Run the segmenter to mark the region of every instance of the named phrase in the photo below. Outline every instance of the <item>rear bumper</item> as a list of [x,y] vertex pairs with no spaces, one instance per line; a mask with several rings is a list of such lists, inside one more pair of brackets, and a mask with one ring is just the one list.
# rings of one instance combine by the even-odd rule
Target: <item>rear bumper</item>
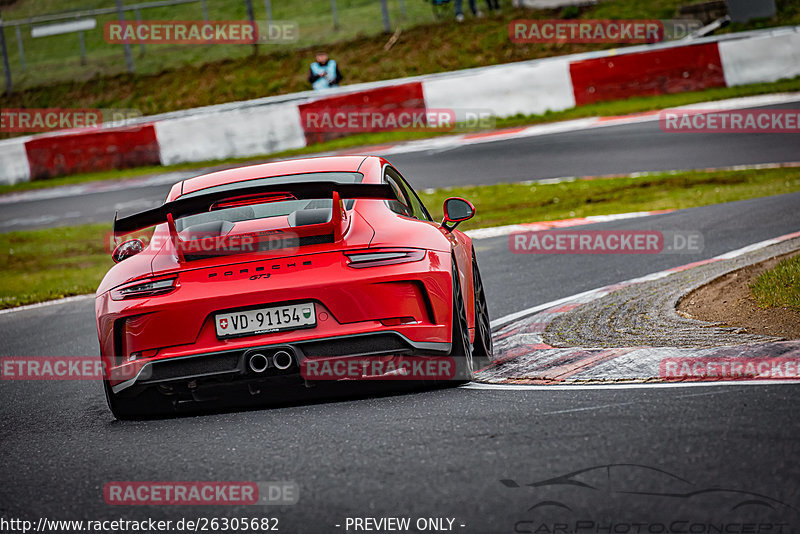
[[[245,385],[249,383],[260,383],[268,386],[270,382],[279,383],[289,381],[309,384],[301,378],[300,367],[304,359],[317,357],[332,358],[374,357],[383,355],[442,356],[450,352],[451,344],[443,342],[423,342],[413,341],[397,331],[384,331],[372,333],[258,346],[224,351],[161,359],[127,365],[136,366],[138,371],[127,369],[128,375],[133,377],[111,386],[115,394],[135,395],[144,389],[160,385],[169,389],[175,387],[193,389],[210,384]],[[271,366],[262,372],[253,371],[248,364],[249,356],[257,352],[269,356],[279,351],[285,351],[293,356],[291,365],[283,370]],[[121,372],[124,365],[116,369]]]
[[[96,298],[97,327],[102,357],[107,368],[112,370],[132,364],[143,371],[169,365],[168,361],[220,354],[244,353],[248,349],[288,345],[307,356],[326,356],[331,340],[346,339],[347,355],[364,355],[353,341],[374,334],[392,332],[404,340],[405,346],[396,349],[439,353],[450,344],[452,287],[449,254],[428,250],[422,260],[394,265],[355,269],[348,266],[341,251],[296,256],[282,259],[257,260],[230,266],[197,268],[178,272],[178,288],[167,295],[114,301],[107,292]],[[215,319],[217,313],[251,308],[312,302],[316,309],[317,325],[310,328],[223,339],[216,336]],[[110,379],[113,388],[130,381],[131,373],[126,371],[124,380]],[[131,383],[145,383],[139,377]]]

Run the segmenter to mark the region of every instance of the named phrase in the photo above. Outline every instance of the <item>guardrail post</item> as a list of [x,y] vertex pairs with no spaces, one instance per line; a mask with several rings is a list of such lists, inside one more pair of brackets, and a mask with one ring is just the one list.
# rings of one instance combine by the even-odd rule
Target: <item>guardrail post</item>
[[272,9],[271,0],[264,0],[264,4],[267,16],[267,20],[269,24],[272,20]]
[[6,93],[9,94],[13,92],[13,87],[8,54],[5,37],[5,27],[2,21],[2,15],[0,12],[0,48],[2,48],[3,64],[5,76],[6,88]]
[[337,4],[336,0],[331,0],[331,7],[333,22],[334,30],[338,30],[339,28],[339,21],[337,8]]
[[[133,58],[130,43],[124,43],[124,50],[126,61],[127,68],[130,73],[135,73]],[[116,0],[116,5],[118,16],[119,21],[124,23],[125,21],[124,9],[123,4],[123,0]]]
[[380,0],[381,6],[384,33],[390,33],[391,29],[388,9],[387,0]]
[[[139,8],[136,8],[134,12],[135,12],[135,16],[138,24],[141,22],[141,13]],[[145,43],[141,43],[140,45],[141,55],[144,56],[146,51]]]
[[21,67],[23,71],[26,70],[26,63],[20,25],[16,25],[15,28],[16,36],[19,52]]
[[[248,16],[248,18],[255,28],[255,18],[253,5],[252,0],[245,0]],[[253,55],[258,55],[258,45],[257,40],[253,44]]]
[[81,57],[81,65],[87,65],[86,47],[84,33],[83,31],[78,32],[79,36],[79,40]]

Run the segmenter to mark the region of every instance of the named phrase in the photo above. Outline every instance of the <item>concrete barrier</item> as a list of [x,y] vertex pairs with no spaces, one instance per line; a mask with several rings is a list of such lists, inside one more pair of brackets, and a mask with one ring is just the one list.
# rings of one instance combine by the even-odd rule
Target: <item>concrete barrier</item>
[[154,125],[160,149],[160,160],[163,165],[195,161],[254,156],[303,147],[306,143],[299,116],[297,105],[293,103],[287,103],[263,107],[238,109],[205,115],[187,116],[171,120],[158,121]]
[[71,174],[118,169],[159,164],[159,147],[155,131],[152,125],[138,125],[133,127],[109,129],[95,129],[60,135],[44,135],[31,138],[24,143],[29,165],[30,179],[36,180]]
[[25,141],[29,138],[15,138],[6,141],[0,144],[0,184],[8,185],[23,182],[30,181],[30,168],[27,155],[25,148]]
[[463,116],[458,115],[465,110],[490,110],[494,116],[505,117],[521,114],[536,114],[567,109],[575,106],[568,59],[502,65],[463,72],[455,72],[450,76],[433,78],[422,83],[427,108],[444,108],[456,110],[457,120],[464,120]]
[[[298,104],[302,125],[313,114],[332,109],[386,109],[407,108],[424,109],[426,104],[421,83],[417,82],[396,84],[351,93],[339,94],[314,99],[309,102]],[[328,132],[324,133],[307,131],[305,134],[307,145],[324,141],[347,135],[343,133]]]
[[645,96],[702,90],[710,88],[726,86],[719,54],[717,43],[708,43],[629,54],[624,54],[570,63],[570,69],[576,104],[583,105],[604,101],[618,100],[638,96]]
[[744,40],[733,40],[719,43],[719,52],[727,86],[734,86],[765,82],[771,82],[787,78],[792,78],[800,75],[800,32],[791,32],[786,34],[767,37],[760,37]]

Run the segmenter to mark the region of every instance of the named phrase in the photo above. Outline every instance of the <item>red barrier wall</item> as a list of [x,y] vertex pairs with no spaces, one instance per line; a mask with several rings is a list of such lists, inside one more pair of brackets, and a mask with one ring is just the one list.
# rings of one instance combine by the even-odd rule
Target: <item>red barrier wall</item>
[[154,125],[137,126],[108,130],[101,129],[71,134],[39,137],[26,142],[25,146],[31,171],[31,180],[39,180],[76,173],[99,171],[160,164],[159,148]]
[[[384,87],[358,92],[318,99],[318,100],[298,105],[302,125],[305,115],[312,112],[319,112],[326,109],[358,109],[369,108],[385,109],[408,108],[425,109],[425,104],[422,83],[414,82]],[[352,134],[336,132],[331,133],[305,132],[306,140],[308,144],[316,143]]]
[[576,104],[583,105],[603,101],[618,100],[631,97],[696,91],[709,88],[726,86],[718,48],[716,43],[705,44],[592,59],[571,63],[570,68]]

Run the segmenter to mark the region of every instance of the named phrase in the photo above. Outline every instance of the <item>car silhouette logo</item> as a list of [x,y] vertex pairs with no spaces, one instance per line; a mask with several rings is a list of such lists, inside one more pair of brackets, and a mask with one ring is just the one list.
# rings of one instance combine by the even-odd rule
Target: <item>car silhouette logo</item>
[[[551,499],[546,490],[556,487],[571,488],[578,492],[595,492],[606,495],[625,495],[632,499],[636,496],[662,498],[672,501],[701,499],[708,495],[722,495],[727,497],[729,510],[733,511],[744,508],[758,508],[775,510],[784,509],[798,512],[795,508],[788,504],[772,497],[755,492],[740,489],[715,486],[709,487],[699,487],[687,480],[662,469],[636,464],[611,464],[590,467],[555,477],[530,483],[520,483],[511,479],[501,479],[500,483],[507,488],[517,489],[526,487],[539,490],[536,502],[526,511],[531,512],[541,508],[554,507],[572,511],[571,503]],[[637,486],[634,482],[638,478],[644,485]]]

